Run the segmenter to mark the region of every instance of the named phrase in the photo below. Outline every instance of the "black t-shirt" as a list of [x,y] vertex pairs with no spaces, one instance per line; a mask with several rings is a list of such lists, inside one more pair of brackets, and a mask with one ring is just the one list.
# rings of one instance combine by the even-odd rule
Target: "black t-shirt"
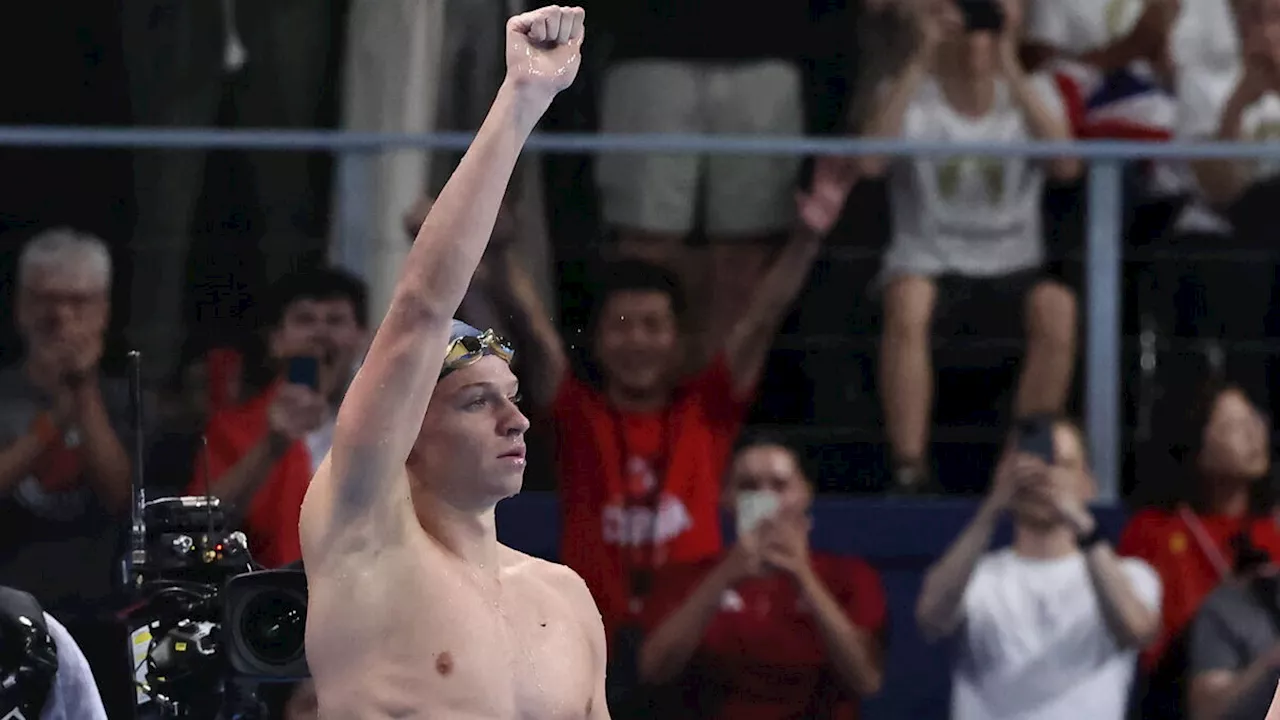
[[[33,475],[20,480],[9,495],[0,498],[0,583],[29,592],[50,612],[86,613],[111,596],[116,585],[123,534],[128,526],[128,517],[112,515],[103,506],[85,478],[65,488],[52,489]],[[49,407],[49,399],[29,384],[19,369],[0,370],[0,447],[5,447],[27,433],[37,414]],[[102,379],[102,393],[112,424],[127,450],[130,446],[128,386],[125,381]],[[68,446],[76,443],[75,432],[68,434]]]
[[590,23],[599,21],[613,40],[612,61],[655,59],[726,61],[781,59],[787,60],[798,59],[809,42],[809,0],[602,0],[589,5]]

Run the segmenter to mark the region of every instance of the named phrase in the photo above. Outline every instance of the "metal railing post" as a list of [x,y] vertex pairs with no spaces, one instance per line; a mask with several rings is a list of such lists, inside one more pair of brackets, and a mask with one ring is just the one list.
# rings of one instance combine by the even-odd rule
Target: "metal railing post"
[[1114,158],[1092,161],[1088,177],[1086,283],[1086,410],[1085,425],[1097,480],[1100,502],[1116,505],[1120,498],[1122,424],[1121,411],[1121,303],[1123,196],[1122,163]]

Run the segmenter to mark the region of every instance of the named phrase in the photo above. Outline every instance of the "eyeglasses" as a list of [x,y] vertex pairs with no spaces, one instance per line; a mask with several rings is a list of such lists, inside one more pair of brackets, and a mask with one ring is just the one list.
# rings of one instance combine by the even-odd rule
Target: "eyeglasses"
[[470,365],[486,355],[493,355],[510,364],[514,355],[514,349],[507,340],[488,329],[476,336],[466,335],[454,339],[448,346],[440,377],[443,377],[449,373]]

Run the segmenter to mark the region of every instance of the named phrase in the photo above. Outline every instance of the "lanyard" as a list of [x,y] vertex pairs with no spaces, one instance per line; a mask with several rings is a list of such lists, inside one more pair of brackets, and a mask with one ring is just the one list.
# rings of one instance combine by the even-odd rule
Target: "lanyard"
[[[667,485],[675,438],[673,431],[675,403],[666,408],[661,421],[661,438],[658,453],[651,466],[655,479],[654,486],[638,497],[631,492],[629,466],[632,455],[628,446],[626,429],[623,416],[612,406],[607,407],[615,435],[616,460],[621,480],[624,506],[627,510],[644,507],[649,510],[648,527],[636,545],[624,545],[623,551],[629,585],[629,602],[632,613],[638,612],[643,600],[651,592],[654,571],[657,564],[656,552],[658,519],[661,497]],[[630,537],[629,512],[624,515],[629,520],[623,534],[624,541]]]
[[1184,506],[1179,508],[1178,513],[1202,553],[1214,568],[1223,581],[1231,575],[1231,567],[1217,545],[1212,539],[1200,518],[1188,508]]

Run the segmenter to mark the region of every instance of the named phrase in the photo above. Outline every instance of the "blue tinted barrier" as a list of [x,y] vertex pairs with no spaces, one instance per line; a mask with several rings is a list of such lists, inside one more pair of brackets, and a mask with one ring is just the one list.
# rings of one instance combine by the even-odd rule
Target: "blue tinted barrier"
[[[1071,156],[1090,160],[1280,158],[1280,143],[1151,143],[1114,141],[1005,143],[920,143],[862,138],[700,135],[696,134],[603,134],[535,133],[525,145],[530,150],[571,153],[626,152],[691,152],[725,154],[951,156],[966,154],[1043,158]],[[464,150],[475,136],[470,133],[386,134],[325,130],[182,129],[137,127],[123,128],[93,128],[41,126],[0,126],[0,146],[126,148],[218,148],[350,152],[369,152],[410,148],[449,150]]]
[[[881,574],[890,611],[885,686],[880,695],[867,702],[863,717],[869,720],[946,720],[949,710],[950,684],[950,653],[945,645],[926,645],[915,627],[913,612],[925,569],[948,548],[967,523],[978,505],[974,501],[819,498],[813,508],[814,528],[810,543],[815,550],[862,557],[874,565]],[[497,521],[500,540],[520,550],[552,561],[558,557],[560,519],[556,498],[548,493],[526,493],[499,504]],[[1117,539],[1125,519],[1123,511],[1099,508],[1095,513],[1108,538]],[[1010,533],[1007,525],[998,532],[995,546],[1007,544]]]

